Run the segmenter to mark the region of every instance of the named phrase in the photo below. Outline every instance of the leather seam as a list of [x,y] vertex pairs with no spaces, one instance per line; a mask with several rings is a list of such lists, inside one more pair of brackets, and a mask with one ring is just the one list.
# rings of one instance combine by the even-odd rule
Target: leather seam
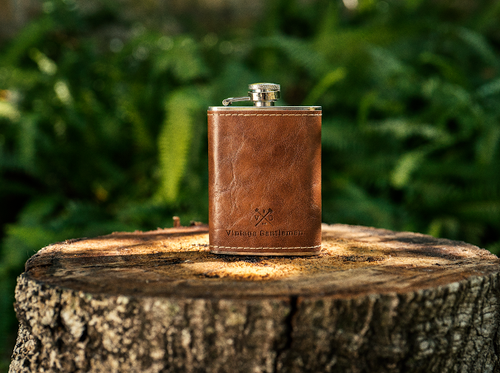
[[241,114],[235,113],[231,114],[215,113],[208,113],[208,115],[229,116],[296,116],[294,117],[301,116],[320,116],[323,114],[292,114],[288,113],[280,114]]
[[321,245],[310,246],[300,247],[241,247],[225,246],[209,245],[210,248],[221,249],[234,249],[243,250],[241,249],[248,250],[270,250],[268,249],[277,250],[283,250],[304,249],[313,249],[321,247]]

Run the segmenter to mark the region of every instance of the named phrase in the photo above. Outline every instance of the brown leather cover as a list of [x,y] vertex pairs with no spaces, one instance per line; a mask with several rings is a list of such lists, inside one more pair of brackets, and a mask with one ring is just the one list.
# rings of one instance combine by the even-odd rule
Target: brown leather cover
[[321,111],[295,110],[281,110],[277,107],[272,109],[208,111],[209,169],[209,231],[210,249],[213,253],[251,255],[309,255],[318,253],[321,248]]

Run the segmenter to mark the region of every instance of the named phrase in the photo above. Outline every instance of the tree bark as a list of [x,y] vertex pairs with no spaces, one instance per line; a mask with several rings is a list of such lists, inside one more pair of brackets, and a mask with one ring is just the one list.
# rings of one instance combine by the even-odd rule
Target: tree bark
[[15,307],[20,324],[18,338],[9,372],[440,372],[500,372],[500,344],[500,260],[487,251],[468,244],[412,233],[343,225],[323,225],[322,254],[312,257],[266,257],[214,255],[209,252],[207,227],[173,228],[149,232],[117,233],[96,238],[66,241],[42,249],[27,262],[25,273],[18,278]]

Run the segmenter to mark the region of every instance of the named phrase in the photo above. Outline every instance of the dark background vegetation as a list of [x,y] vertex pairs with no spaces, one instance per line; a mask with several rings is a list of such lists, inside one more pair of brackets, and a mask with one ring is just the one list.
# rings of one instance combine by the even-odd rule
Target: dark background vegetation
[[323,222],[346,223],[420,232],[469,242],[500,253],[500,1],[364,0],[346,2],[319,0],[298,0],[239,2],[208,1],[136,2],[44,1],[39,16],[0,46],[0,349],[2,356],[0,370],[7,370],[17,325],[12,307],[16,276],[22,272],[25,260],[43,246],[65,239],[106,234],[115,231],[147,230],[172,226],[172,215],[179,215],[184,226],[192,220],[207,222],[207,175],[206,106],[219,105],[223,97],[246,95],[247,83],[266,81],[281,83],[283,95],[280,105],[314,104],[323,106]]

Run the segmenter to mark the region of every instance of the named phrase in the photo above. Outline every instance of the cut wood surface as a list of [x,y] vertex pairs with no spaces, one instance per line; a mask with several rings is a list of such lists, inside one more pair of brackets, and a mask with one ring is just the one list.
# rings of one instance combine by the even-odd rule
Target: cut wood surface
[[323,225],[322,253],[312,257],[274,257],[214,255],[209,252],[207,228],[203,226],[171,228],[148,232],[116,233],[106,236],[65,241],[43,248],[26,263],[26,271],[18,280],[15,305],[20,327],[10,372],[56,371],[60,372],[383,372],[500,372],[500,304],[499,259],[487,251],[465,243],[435,238],[420,234],[346,225]]

